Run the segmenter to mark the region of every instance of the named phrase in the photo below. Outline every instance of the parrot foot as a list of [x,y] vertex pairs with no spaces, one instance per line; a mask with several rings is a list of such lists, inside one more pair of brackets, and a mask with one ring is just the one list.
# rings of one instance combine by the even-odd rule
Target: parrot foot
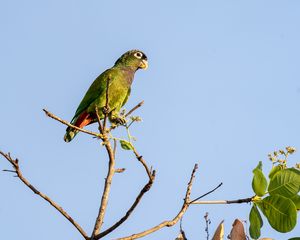
[[110,111],[109,107],[103,107],[102,111],[104,115],[108,115]]
[[127,121],[125,117],[115,116],[114,117],[113,116],[111,120],[114,124],[125,125]]

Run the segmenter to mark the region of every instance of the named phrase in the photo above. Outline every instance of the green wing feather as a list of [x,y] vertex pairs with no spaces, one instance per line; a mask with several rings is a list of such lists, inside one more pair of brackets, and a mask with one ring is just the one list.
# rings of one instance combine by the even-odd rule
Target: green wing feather
[[126,96],[122,104],[122,107],[125,105],[128,100],[129,97],[131,92],[131,88],[129,88]]
[[89,106],[103,94],[105,94],[106,89],[107,85],[107,80],[110,75],[111,75],[112,69],[109,69],[107,70],[97,77],[89,88],[86,93],[79,105],[71,122],[72,122],[77,119],[78,116],[83,112],[88,109]]

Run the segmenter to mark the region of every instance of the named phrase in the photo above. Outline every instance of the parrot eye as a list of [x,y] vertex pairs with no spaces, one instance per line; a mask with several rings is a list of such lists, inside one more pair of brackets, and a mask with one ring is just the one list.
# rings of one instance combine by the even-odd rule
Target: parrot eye
[[136,58],[141,59],[143,55],[141,52],[136,52],[134,55]]

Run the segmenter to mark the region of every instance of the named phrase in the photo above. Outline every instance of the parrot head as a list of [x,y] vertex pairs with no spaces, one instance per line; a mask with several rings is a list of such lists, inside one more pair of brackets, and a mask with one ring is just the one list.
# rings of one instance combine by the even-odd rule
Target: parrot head
[[132,67],[136,70],[141,69],[146,69],[148,68],[148,64],[147,57],[142,51],[138,50],[130,50],[125,53],[116,61],[115,66],[117,65],[121,66]]

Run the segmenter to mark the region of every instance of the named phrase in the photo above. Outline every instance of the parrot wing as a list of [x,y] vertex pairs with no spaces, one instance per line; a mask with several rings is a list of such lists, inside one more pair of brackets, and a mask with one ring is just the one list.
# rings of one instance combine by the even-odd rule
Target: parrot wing
[[[85,95],[79,105],[71,122],[73,123],[81,113],[83,113],[97,98],[103,94],[105,94],[107,85],[107,79],[112,75],[113,71],[112,69],[105,70],[102,74],[97,77],[87,91]],[[108,84],[111,85],[111,82]]]

